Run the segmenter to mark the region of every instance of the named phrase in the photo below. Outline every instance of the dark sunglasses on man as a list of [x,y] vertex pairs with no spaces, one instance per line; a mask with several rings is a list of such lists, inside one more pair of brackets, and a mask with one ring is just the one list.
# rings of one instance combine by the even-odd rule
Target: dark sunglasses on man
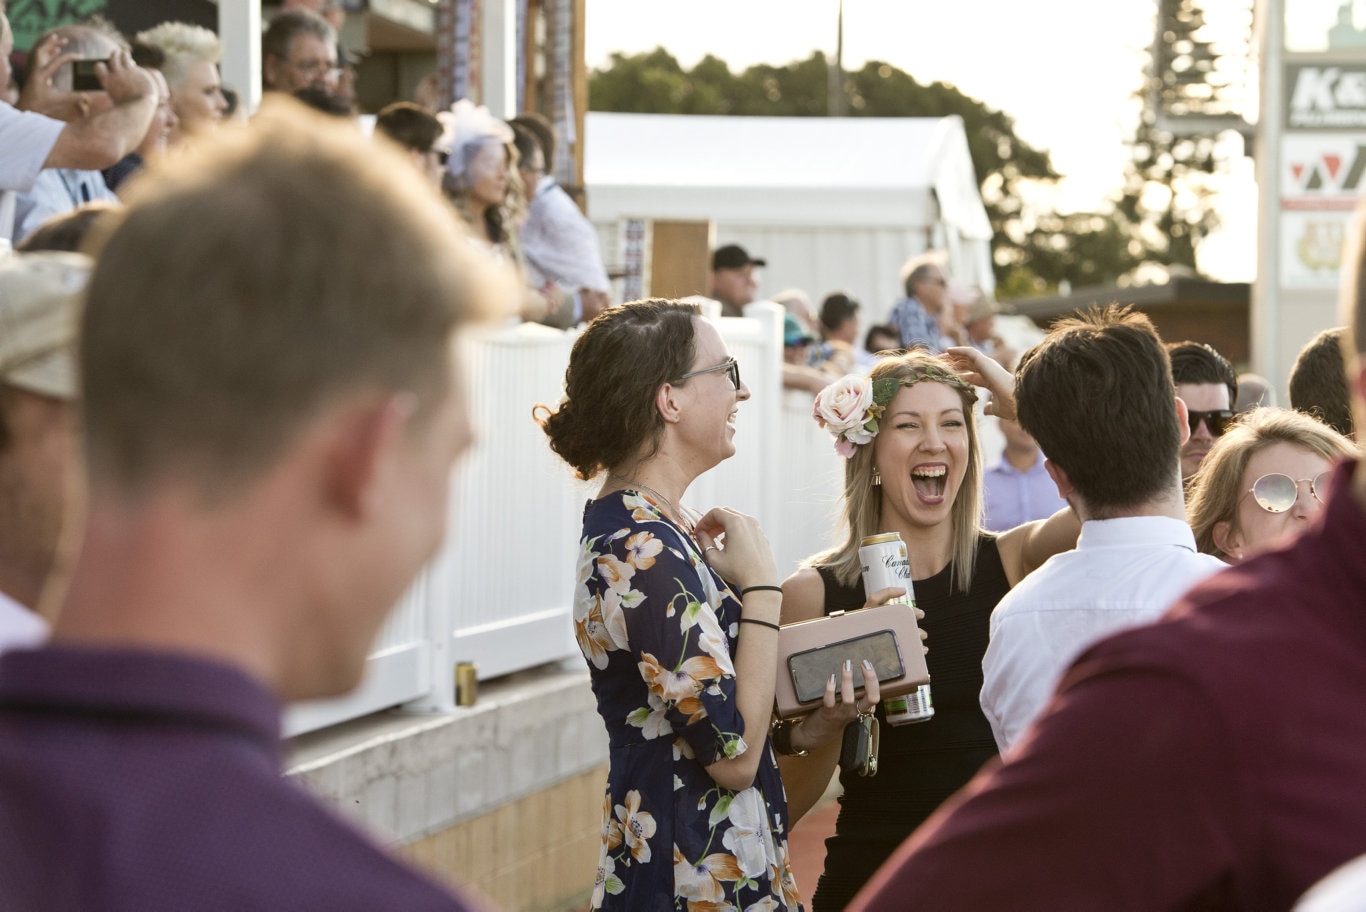
[[1231,426],[1235,417],[1235,412],[1227,409],[1202,411],[1194,410],[1188,411],[1188,422],[1191,434],[1195,434],[1203,421],[1212,437],[1222,436]]

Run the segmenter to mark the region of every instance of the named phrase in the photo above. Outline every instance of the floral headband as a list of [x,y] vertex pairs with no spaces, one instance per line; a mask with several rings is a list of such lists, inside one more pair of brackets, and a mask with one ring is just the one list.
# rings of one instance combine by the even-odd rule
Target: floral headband
[[916,366],[911,377],[883,377],[876,380],[865,376],[847,375],[824,388],[816,395],[813,405],[813,417],[820,426],[835,436],[835,451],[848,460],[856,453],[855,446],[870,443],[879,431],[879,419],[892,399],[901,388],[910,387],[922,381],[940,382],[968,393],[971,401],[976,402],[976,391],[952,370],[934,365]]

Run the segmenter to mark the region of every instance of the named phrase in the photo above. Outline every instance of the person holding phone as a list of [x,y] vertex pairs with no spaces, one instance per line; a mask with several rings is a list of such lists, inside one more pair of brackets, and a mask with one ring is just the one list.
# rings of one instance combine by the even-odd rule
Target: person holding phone
[[[896,531],[906,543],[916,604],[923,611],[935,713],[927,723],[892,726],[881,707],[878,771],[874,778],[841,772],[842,793],[835,835],[828,840],[825,868],[812,899],[815,912],[843,909],[878,867],[923,820],[997,754],[993,733],[978,701],[992,609],[1006,592],[1051,555],[1074,546],[1081,525],[1070,509],[997,535],[983,529],[983,470],[973,405],[978,397],[969,379],[993,392],[993,414],[1013,417],[1012,378],[1004,368],[975,348],[953,348],[944,358],[918,350],[880,360],[868,377],[848,376],[817,394],[815,418],[836,436],[836,452],[845,457],[844,542],[813,557],[783,584],[782,622],[790,623],[885,602],[901,590],[864,593],[858,550],[864,537]],[[826,790],[839,758],[841,739],[818,718],[809,717],[787,731],[782,770],[794,822],[810,809]],[[878,402],[873,385],[882,379],[896,380],[887,399]]]
[[[565,379],[566,396],[555,410],[539,405],[535,414],[553,449],[584,480],[601,479],[597,495],[585,507],[574,603],[575,630],[611,744],[601,846],[592,909],[624,910],[674,908],[705,901],[712,908],[799,909],[800,897],[788,860],[788,806],[768,735],[775,686],[781,590],[771,546],[754,518],[722,506],[701,514],[684,506],[681,499],[693,480],[733,454],[739,407],[751,394],[717,330],[692,304],[656,299],[630,303],[602,312],[575,341]],[[847,720],[855,718],[853,668],[846,667],[839,681],[828,682],[823,712]]]

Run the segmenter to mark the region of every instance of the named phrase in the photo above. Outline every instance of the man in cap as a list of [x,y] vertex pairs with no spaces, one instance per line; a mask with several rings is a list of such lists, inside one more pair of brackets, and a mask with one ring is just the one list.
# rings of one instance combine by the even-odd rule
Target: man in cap
[[743,317],[743,307],[756,299],[757,281],[754,275],[754,268],[767,266],[764,259],[751,257],[741,245],[731,244],[717,248],[712,254],[711,285],[709,296],[722,304],[722,316]]
[[89,260],[77,254],[33,253],[0,258],[0,651],[36,644],[46,637],[47,624],[38,614],[40,598],[55,566],[67,505],[74,445],[72,403],[77,393],[73,354],[78,296],[88,274]]

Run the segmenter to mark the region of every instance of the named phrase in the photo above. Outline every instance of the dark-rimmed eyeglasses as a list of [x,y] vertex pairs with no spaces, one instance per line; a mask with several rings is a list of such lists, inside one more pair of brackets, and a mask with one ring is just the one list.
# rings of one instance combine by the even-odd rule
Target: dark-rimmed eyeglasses
[[709,367],[696,370],[686,373],[679,378],[680,382],[698,375],[725,370],[733,387],[738,391],[740,387],[740,377],[738,363],[735,358],[729,358],[719,364]]
[[1296,480],[1283,473],[1268,473],[1257,479],[1249,490],[1259,507],[1270,513],[1277,514],[1286,512],[1293,508],[1299,497],[1299,485],[1308,483],[1311,496],[1322,505],[1324,498],[1324,487],[1332,472],[1323,472],[1310,479],[1302,479]]
[[1188,423],[1191,434],[1195,434],[1203,421],[1212,437],[1218,437],[1223,435],[1229,428],[1233,422],[1236,413],[1231,410],[1223,409],[1206,411],[1188,410]]

